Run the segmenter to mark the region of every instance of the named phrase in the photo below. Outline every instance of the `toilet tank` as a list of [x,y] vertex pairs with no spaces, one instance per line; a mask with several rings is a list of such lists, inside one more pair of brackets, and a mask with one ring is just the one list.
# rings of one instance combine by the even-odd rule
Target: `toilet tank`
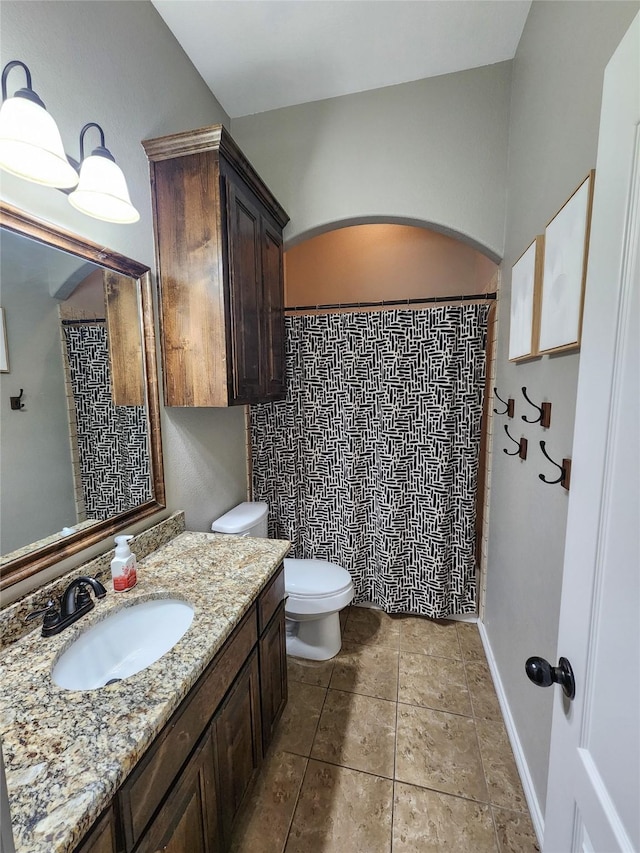
[[262,538],[267,538],[267,528],[268,506],[266,502],[244,502],[238,505],[214,521],[211,526],[212,531],[220,533]]

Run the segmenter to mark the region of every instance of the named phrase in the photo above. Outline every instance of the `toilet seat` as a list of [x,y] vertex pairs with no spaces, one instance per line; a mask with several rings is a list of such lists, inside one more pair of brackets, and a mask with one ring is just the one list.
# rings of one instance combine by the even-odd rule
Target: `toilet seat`
[[301,596],[320,596],[342,592],[353,584],[348,572],[343,568],[327,561],[316,559],[298,559],[284,558],[285,574],[285,586],[288,592]]
[[353,583],[349,574],[344,568],[324,560],[284,558],[285,590],[288,596],[285,607],[285,613],[293,618],[297,615],[308,615],[333,612],[347,606],[353,598]]

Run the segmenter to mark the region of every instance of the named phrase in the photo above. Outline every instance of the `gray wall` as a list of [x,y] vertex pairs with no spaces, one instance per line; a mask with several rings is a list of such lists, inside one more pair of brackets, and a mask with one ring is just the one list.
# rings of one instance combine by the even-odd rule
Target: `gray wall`
[[[0,5],[0,47],[3,65],[11,59],[22,59],[31,69],[34,87],[56,120],[68,154],[79,157],[79,130],[87,121],[96,121],[104,127],[106,143],[125,172],[133,202],[142,215],[139,224],[122,226],[100,222],[75,211],[62,193],[0,173],[2,199],[155,268],[148,164],[140,140],[220,122],[228,125],[228,118],[149,2],[103,2],[96,0],[73,2],[15,2],[4,0]],[[164,410],[163,441],[169,509],[186,509],[188,527],[207,530],[212,518],[245,497],[246,476],[243,410]],[[9,76],[10,91],[25,84],[19,70]]]
[[457,232],[498,260],[503,250],[510,62],[491,66],[352,95],[290,107],[232,120],[232,134],[292,218],[284,234],[289,246],[333,223],[402,219],[435,225],[447,232]]
[[[579,354],[567,354],[518,365],[508,363],[510,271],[514,262],[595,165],[603,72],[607,62],[638,9],[638,3],[596,2],[533,2],[513,65],[510,129],[506,237],[499,319],[497,387],[504,400],[511,395],[517,400],[513,432],[529,437],[529,457],[525,463],[501,453],[505,440],[501,430],[506,418],[496,418],[491,495],[489,557],[485,626],[542,812],[544,812],[552,706],[551,691],[537,689],[526,680],[523,668],[525,658],[536,653],[555,661],[562,650],[556,650],[568,493],[559,486],[544,485],[538,478],[539,472],[555,478],[555,470],[542,457],[537,441],[545,438],[550,455],[558,460],[571,456]],[[534,413],[519,391],[525,385],[532,399],[552,401],[551,429],[524,426],[519,415]]]
[[0,745],[0,853],[15,853],[10,814],[10,808],[5,778],[4,763],[2,753],[1,742]]
[[[0,268],[1,300],[5,315],[10,368],[10,373],[0,374],[0,554],[5,554],[74,524],[76,516],[67,402],[64,380],[60,319],[57,301],[51,298],[46,275],[35,277],[20,275],[25,268],[10,270],[6,263],[7,253],[2,251]],[[9,398],[19,394],[20,388],[24,389],[24,411],[11,411]]]

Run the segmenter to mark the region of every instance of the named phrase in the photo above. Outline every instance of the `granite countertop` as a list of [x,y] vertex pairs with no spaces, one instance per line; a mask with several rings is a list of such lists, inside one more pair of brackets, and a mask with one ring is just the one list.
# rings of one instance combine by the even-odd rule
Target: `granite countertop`
[[[4,649],[0,662],[0,726],[16,853],[66,853],[73,850],[101,812],[256,598],[290,547],[285,541],[184,532],[140,562],[137,587],[122,594],[109,590],[106,598],[98,601],[94,610],[57,636],[43,639],[38,628]],[[113,611],[137,601],[164,597],[183,598],[194,607],[194,619],[186,634],[167,654],[148,668],[120,682],[92,691],[69,691],[54,685],[50,674],[53,663],[80,633]]]

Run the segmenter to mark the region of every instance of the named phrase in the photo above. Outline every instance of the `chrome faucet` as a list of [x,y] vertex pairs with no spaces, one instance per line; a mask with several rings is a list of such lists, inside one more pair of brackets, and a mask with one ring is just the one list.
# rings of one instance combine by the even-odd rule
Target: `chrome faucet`
[[96,598],[105,598],[106,590],[100,582],[93,578],[86,576],[81,576],[71,581],[60,600],[60,609],[58,610],[53,600],[49,600],[45,608],[33,612],[26,616],[25,622],[43,615],[42,636],[49,637],[59,633],[94,608],[94,602],[90,594],[88,587],[93,589]]

